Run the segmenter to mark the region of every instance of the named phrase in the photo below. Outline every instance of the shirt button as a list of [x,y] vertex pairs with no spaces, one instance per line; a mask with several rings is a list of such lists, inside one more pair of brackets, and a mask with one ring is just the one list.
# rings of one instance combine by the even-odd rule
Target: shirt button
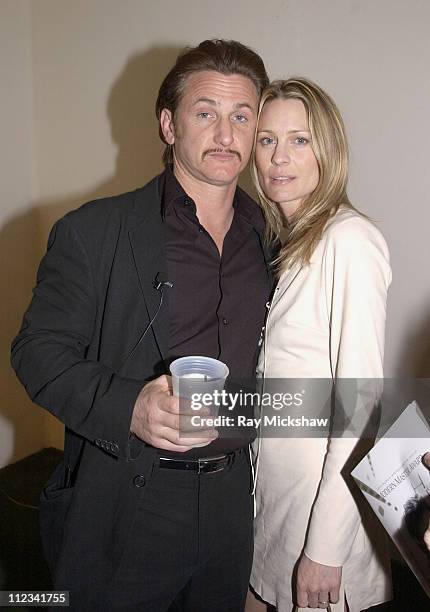
[[228,320],[225,318],[223,318],[222,321],[223,324],[226,325],[228,324]]
[[145,477],[142,475],[138,475],[134,477],[133,482],[134,486],[138,488],[140,488],[144,486],[145,484]]
[[187,198],[184,200],[184,204],[187,206],[190,206],[192,202],[189,198]]

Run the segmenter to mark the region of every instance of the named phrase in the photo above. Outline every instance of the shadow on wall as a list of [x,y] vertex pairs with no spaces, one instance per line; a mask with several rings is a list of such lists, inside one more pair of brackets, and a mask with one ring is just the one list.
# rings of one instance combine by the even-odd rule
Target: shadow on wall
[[401,353],[403,357],[403,361],[398,365],[398,378],[409,374],[415,378],[430,378],[430,314],[427,318],[416,322],[411,326],[404,345],[404,349]]
[[9,363],[10,341],[19,328],[22,315],[29,301],[37,267],[38,251],[37,247],[39,230],[37,210],[31,209],[9,221],[0,232],[0,285],[1,305],[0,366],[1,393],[0,412],[0,467],[35,450],[33,440],[43,439],[43,414],[39,411],[31,410],[24,389],[19,385]]
[[[7,296],[2,305],[6,311],[2,321],[4,325],[0,349],[4,396],[0,406],[0,434],[3,448],[0,452],[0,466],[17,460],[47,445],[46,421],[41,410],[36,409],[26,397],[9,364],[10,341],[17,333],[25,310],[29,303],[39,261],[45,250],[48,231],[54,222],[70,210],[89,200],[128,191],[140,186],[162,170],[161,158],[163,146],[159,139],[154,107],[159,87],[164,77],[173,64],[181,48],[175,47],[157,47],[132,56],[114,83],[109,96],[107,110],[113,139],[118,148],[115,171],[113,175],[87,192],[77,192],[61,199],[35,201],[29,210],[9,221],[0,231],[0,257],[3,264],[0,279],[1,296]],[[3,445],[3,438],[9,428],[13,432],[11,444]],[[61,439],[55,434],[56,439],[61,446]]]
[[394,378],[385,378],[382,403],[383,407],[383,419],[377,436],[382,436],[411,402],[416,401],[423,412],[428,422],[430,423],[430,317],[413,322],[405,336],[402,349],[399,353],[399,357]]

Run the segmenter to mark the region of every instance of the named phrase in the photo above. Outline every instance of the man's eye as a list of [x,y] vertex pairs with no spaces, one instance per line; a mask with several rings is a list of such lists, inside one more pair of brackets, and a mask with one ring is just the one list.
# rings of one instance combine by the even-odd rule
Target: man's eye
[[205,119],[210,117],[212,115],[208,112],[206,112],[202,111],[197,114],[198,117],[201,118]]
[[244,123],[248,121],[248,118],[246,116],[242,115],[235,115],[234,117],[234,121],[241,123]]

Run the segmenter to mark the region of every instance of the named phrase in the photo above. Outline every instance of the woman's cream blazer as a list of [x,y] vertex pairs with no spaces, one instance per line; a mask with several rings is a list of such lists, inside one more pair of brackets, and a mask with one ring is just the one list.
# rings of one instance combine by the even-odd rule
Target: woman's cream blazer
[[[286,437],[268,438],[263,435],[258,443],[258,475],[256,489],[255,553],[251,581],[253,588],[267,601],[277,606],[278,612],[289,612],[293,609],[292,573],[302,551],[314,561],[331,566],[343,566],[340,604],[331,607],[334,612],[343,612],[343,594],[346,593],[351,612],[356,612],[389,599],[391,594],[383,540],[372,532],[375,526],[363,498],[359,510],[341,472],[357,441],[351,438],[296,438]],[[308,266],[294,266],[281,275],[269,309],[264,340],[258,364],[258,373],[266,378],[341,378],[374,379],[378,389],[383,375],[383,361],[387,290],[391,280],[388,249],[382,234],[371,222],[351,209],[342,206],[328,224]],[[364,514],[368,515],[369,525],[361,520]]]

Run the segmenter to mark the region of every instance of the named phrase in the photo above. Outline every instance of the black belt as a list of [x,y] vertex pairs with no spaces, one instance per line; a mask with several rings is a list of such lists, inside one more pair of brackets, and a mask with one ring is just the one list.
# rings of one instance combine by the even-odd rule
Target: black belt
[[159,467],[165,469],[188,470],[195,471],[199,474],[212,473],[221,471],[231,464],[236,455],[244,449],[242,449],[226,454],[208,458],[188,459],[180,459],[163,457],[159,457]]

